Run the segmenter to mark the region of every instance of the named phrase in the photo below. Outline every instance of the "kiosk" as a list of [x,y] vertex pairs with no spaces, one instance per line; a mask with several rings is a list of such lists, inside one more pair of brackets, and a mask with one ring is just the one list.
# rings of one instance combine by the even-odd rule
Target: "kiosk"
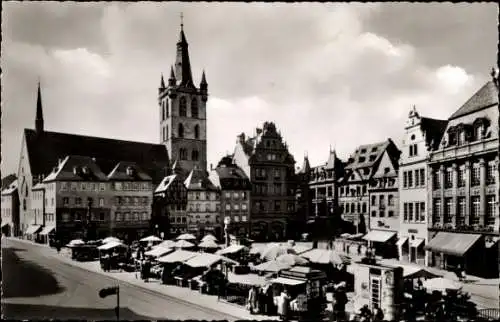
[[373,260],[365,259],[360,262],[353,263],[355,276],[355,294],[357,294],[356,307],[368,306],[372,312],[377,306],[384,312],[384,320],[398,320],[400,316],[400,308],[403,298],[403,269],[400,267],[395,267],[378,264]]

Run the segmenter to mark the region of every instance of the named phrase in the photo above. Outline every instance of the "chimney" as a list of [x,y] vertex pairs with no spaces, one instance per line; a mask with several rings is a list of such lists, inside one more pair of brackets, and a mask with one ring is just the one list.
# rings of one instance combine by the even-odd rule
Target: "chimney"
[[263,130],[260,128],[256,128],[256,132],[258,136],[259,135],[261,134]]
[[213,171],[213,164],[211,162],[210,166],[210,170]]

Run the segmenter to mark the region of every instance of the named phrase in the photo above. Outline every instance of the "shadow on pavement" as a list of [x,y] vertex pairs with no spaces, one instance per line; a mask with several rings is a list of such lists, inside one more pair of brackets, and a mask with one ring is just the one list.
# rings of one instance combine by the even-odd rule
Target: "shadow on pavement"
[[[4,304],[2,306],[2,314],[4,319],[26,320],[55,319],[63,320],[76,319],[81,321],[86,320],[96,321],[97,320],[116,320],[115,310],[113,308],[105,309],[89,308],[63,307],[43,305],[15,304]],[[158,319],[137,314],[128,308],[120,308],[120,320],[126,320],[130,321],[139,320],[155,320]]]
[[15,253],[17,248],[2,248],[2,298],[31,297],[35,297],[60,293],[65,289],[59,285],[57,280],[51,272],[31,262],[22,260]]

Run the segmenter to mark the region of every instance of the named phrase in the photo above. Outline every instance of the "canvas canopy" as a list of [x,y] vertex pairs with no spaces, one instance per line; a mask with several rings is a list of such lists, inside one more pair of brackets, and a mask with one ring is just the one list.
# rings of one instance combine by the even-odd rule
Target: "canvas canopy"
[[192,258],[191,258],[185,262],[186,265],[197,268],[198,267],[210,267],[219,262],[225,262],[235,264],[239,264],[235,261],[219,255],[210,254],[206,253],[198,253],[200,254],[196,256]]
[[156,236],[152,235],[141,239],[140,241],[143,242],[158,242],[162,241],[162,239]]
[[182,234],[177,237],[176,239],[179,240],[196,240],[196,238],[193,234],[187,233],[186,234]]
[[230,254],[234,254],[246,249],[247,250],[249,249],[243,245],[230,245],[230,246],[218,251],[217,254],[220,255]]
[[121,240],[115,237],[107,237],[105,238],[101,241],[105,244],[109,243],[110,242],[121,242]]
[[178,250],[165,256],[160,257],[158,260],[159,262],[168,263],[184,262],[198,255],[199,253],[192,252],[183,250]]
[[299,280],[283,277],[278,277],[269,281],[272,283],[287,285],[294,286],[304,284],[307,282],[303,280]]
[[40,233],[40,235],[47,235],[52,232],[55,228],[55,226],[51,226],[53,225],[44,227]]
[[146,252],[145,251],[145,255],[155,257],[160,257],[169,253],[173,251],[173,249],[169,248],[160,247],[156,247],[151,250]]
[[127,247],[127,246],[120,242],[113,241],[102,245],[98,247],[96,247],[100,250],[109,250],[118,247]]

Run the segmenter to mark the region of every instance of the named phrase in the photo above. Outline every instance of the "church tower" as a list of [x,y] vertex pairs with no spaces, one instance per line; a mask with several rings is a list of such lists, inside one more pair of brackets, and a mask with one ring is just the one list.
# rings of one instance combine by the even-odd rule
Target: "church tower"
[[207,91],[208,87],[204,71],[198,88],[194,85],[189,56],[188,45],[181,20],[181,28],[179,40],[178,39],[175,65],[170,67],[170,75],[166,84],[162,74],[158,97],[160,116],[160,131],[161,143],[165,145],[169,153],[170,160],[177,161],[177,166],[186,175],[195,168],[207,171],[206,114]]

